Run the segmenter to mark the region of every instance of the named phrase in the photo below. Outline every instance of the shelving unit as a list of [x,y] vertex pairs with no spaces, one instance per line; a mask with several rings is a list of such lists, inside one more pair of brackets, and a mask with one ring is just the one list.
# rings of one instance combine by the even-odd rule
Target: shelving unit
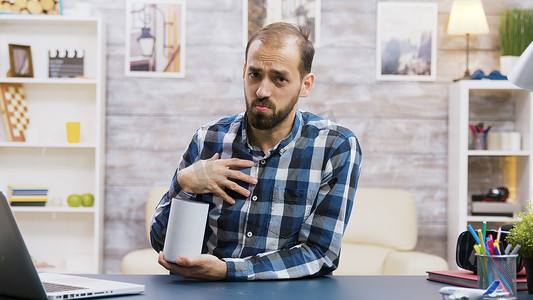
[[[488,229],[496,229],[503,224],[515,222],[515,217],[473,215],[470,208],[472,195],[485,194],[493,187],[506,186],[510,192],[508,202],[516,204],[519,211],[523,211],[531,200],[532,196],[533,164],[533,147],[531,135],[533,131],[533,94],[528,91],[520,89],[508,81],[492,80],[462,80],[451,85],[449,97],[448,165],[448,261],[450,268],[456,268],[455,255],[457,238],[461,232],[467,230],[467,225],[471,223],[474,228],[481,228],[481,223],[486,220]],[[521,150],[517,151],[489,150],[471,150],[471,137],[468,126],[470,122],[474,123],[482,122],[495,124],[492,131],[517,131],[521,133]]]
[[[3,125],[0,121],[0,190],[7,193],[7,185],[34,185],[47,187],[49,199],[45,207],[12,207],[31,255],[39,263],[44,263],[55,266],[45,271],[68,273],[102,273],[103,235],[104,182],[105,100],[105,28],[101,19],[95,17],[75,18],[59,16],[0,15],[0,83],[22,83],[25,90],[30,126],[27,132],[26,142],[8,142]],[[48,78],[48,49],[85,49],[84,78]],[[34,78],[4,77],[9,69],[8,44],[31,45]],[[92,193],[95,197],[94,206],[73,208],[67,206],[66,200],[69,194]],[[80,144],[68,144],[66,138],[66,123],[71,121],[81,122]]]

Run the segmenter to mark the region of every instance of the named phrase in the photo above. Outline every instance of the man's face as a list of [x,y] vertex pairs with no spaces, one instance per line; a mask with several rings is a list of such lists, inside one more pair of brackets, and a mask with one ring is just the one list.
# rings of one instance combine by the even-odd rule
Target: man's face
[[298,47],[291,42],[285,43],[280,46],[264,45],[261,41],[257,40],[250,45],[248,52],[248,57],[244,71],[244,85],[248,122],[253,128],[261,130],[269,130],[274,128],[285,121],[292,125],[296,109],[296,105],[300,96],[302,88],[302,80],[300,76],[298,68],[300,60],[300,55]]

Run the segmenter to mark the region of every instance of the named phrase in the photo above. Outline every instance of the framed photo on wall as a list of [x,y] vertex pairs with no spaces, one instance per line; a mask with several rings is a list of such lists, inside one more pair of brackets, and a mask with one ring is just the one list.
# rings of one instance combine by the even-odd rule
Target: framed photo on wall
[[320,45],[321,11],[321,0],[243,0],[243,45],[246,45],[250,37],[259,29],[271,23],[282,21],[298,25],[309,31],[310,35],[310,39],[316,48]]
[[26,45],[8,44],[10,61],[10,66],[9,77],[33,77],[33,68],[31,52],[31,47]]
[[181,78],[185,77],[185,52],[186,2],[175,0],[126,0],[126,7],[125,76],[138,77]]
[[378,2],[377,7],[376,70],[377,80],[406,81],[436,81],[438,8],[437,3],[421,2]]

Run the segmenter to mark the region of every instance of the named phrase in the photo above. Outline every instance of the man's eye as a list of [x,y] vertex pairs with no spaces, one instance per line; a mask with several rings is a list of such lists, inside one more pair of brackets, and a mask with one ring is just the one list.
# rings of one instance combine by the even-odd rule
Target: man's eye
[[283,82],[281,83],[286,82],[286,79],[282,77],[279,77],[278,80],[278,82]]
[[253,78],[258,78],[259,77],[259,73],[253,72],[251,74],[250,72],[250,77]]

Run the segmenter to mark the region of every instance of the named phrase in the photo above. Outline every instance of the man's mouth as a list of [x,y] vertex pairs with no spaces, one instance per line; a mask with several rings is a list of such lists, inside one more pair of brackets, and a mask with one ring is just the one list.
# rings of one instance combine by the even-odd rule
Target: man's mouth
[[267,106],[260,105],[256,105],[255,107],[257,111],[264,112],[269,110],[271,109]]

